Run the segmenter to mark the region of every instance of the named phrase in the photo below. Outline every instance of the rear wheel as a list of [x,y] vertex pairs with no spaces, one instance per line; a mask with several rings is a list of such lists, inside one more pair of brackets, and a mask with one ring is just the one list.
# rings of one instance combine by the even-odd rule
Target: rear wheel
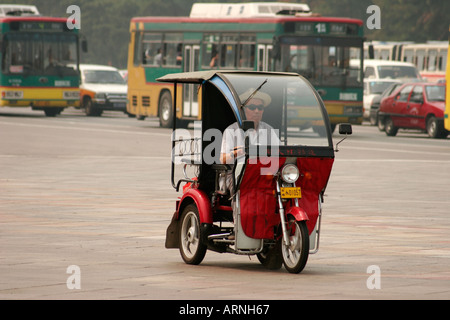
[[431,116],[427,121],[426,125],[426,129],[429,136],[429,137],[434,138],[446,138],[448,135],[448,133],[444,128],[441,122],[438,122],[438,121],[435,116]]
[[300,273],[304,268],[307,262],[309,253],[309,234],[307,226],[305,221],[297,221],[291,218],[288,223],[289,240],[290,244],[286,245],[282,239],[281,248],[284,266],[291,273]]
[[185,263],[190,264],[196,265],[201,263],[206,253],[207,248],[201,241],[200,221],[197,207],[192,204],[186,207],[183,211],[181,216],[180,239],[180,253]]
[[168,128],[172,126],[173,116],[172,98],[170,93],[166,90],[162,95],[160,99],[159,106],[159,112],[160,126],[163,127]]

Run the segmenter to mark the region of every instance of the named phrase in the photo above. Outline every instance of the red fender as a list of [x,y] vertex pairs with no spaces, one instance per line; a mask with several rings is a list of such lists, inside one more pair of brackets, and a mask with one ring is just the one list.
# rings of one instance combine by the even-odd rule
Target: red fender
[[291,215],[298,221],[308,221],[309,219],[307,214],[303,208],[293,206],[287,209],[287,215]]
[[198,209],[199,213],[200,223],[207,223],[212,224],[213,220],[210,200],[209,199],[206,193],[201,190],[197,189],[189,188],[183,195],[179,202],[177,209],[177,214],[179,219],[180,212],[180,208],[184,208],[184,204],[186,201],[191,202],[193,201],[196,205]]

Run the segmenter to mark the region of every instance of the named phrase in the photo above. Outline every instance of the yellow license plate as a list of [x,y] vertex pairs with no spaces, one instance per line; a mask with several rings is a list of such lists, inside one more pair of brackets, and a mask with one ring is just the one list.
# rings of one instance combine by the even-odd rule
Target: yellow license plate
[[301,188],[299,187],[281,187],[281,197],[284,198],[301,198]]

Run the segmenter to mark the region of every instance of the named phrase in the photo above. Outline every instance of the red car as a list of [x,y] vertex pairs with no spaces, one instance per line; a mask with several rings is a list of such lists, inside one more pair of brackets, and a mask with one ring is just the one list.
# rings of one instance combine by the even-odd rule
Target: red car
[[418,129],[427,132],[430,137],[435,138],[446,138],[449,132],[445,130],[443,121],[444,117],[445,99],[445,84],[439,83],[406,83],[395,90],[388,96],[382,99],[378,116],[378,121],[379,129],[386,132],[387,136],[395,136],[400,128],[405,129]]

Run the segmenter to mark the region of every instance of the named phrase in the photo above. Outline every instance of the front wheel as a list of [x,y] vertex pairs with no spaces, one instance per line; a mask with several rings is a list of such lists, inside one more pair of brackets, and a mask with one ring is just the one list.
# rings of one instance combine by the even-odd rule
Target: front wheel
[[389,116],[385,121],[385,132],[387,136],[396,136],[397,132],[398,132],[398,128],[396,127],[395,126],[393,121]]
[[200,221],[197,207],[191,204],[186,207],[183,211],[181,216],[180,239],[180,253],[184,261],[188,264],[197,265],[201,263],[206,253],[207,248],[201,241]]
[[300,273],[304,268],[307,262],[309,253],[309,234],[307,226],[305,221],[297,221],[291,218],[288,223],[289,245],[286,245],[281,238],[281,248],[283,260],[284,265],[287,271],[291,273]]

